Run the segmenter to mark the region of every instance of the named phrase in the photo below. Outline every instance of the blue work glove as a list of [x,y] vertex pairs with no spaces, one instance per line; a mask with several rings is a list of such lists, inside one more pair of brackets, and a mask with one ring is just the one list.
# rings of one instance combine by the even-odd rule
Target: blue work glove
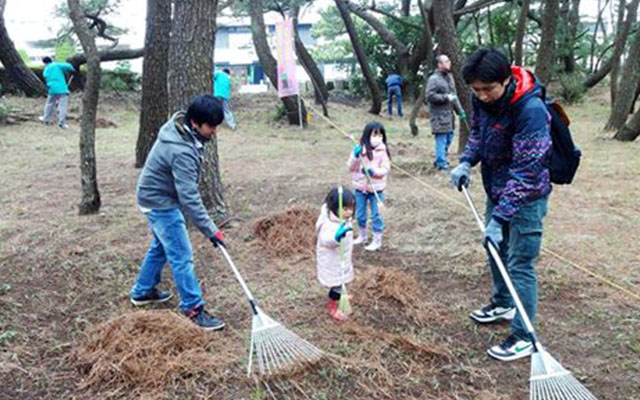
[[486,247],[490,241],[497,250],[499,249],[499,244],[503,241],[503,237],[502,224],[494,218],[492,218],[487,226],[485,230],[484,239],[484,244]]
[[466,162],[463,162],[451,171],[451,176],[453,185],[460,191],[462,190],[462,186],[468,187],[470,182],[470,164]]
[[346,235],[348,232],[353,230],[352,226],[344,221],[340,224],[340,225],[334,237],[335,242],[340,242]]
[[362,167],[361,172],[364,174],[370,176],[368,177],[373,177],[375,174],[374,170],[372,168],[368,168]]
[[353,154],[354,158],[359,158],[362,152],[362,146],[359,144],[353,148]]

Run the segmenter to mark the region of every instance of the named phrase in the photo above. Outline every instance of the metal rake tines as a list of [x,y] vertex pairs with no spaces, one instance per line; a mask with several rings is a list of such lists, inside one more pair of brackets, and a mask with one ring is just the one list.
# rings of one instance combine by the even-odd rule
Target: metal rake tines
[[546,351],[541,350],[532,355],[531,363],[530,394],[530,400],[597,400],[597,398],[592,394],[568,371]]
[[260,374],[269,375],[286,370],[302,363],[311,363],[316,361],[322,357],[324,353],[319,349],[286,328],[260,311],[254,318],[251,342],[250,357],[251,359],[255,351],[258,367]]

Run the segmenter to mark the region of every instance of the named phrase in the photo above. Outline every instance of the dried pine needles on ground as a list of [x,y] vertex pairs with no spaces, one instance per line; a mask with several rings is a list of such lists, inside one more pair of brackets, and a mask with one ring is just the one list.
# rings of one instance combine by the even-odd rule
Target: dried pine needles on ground
[[316,237],[315,232],[315,223],[319,212],[313,208],[293,207],[281,213],[258,219],[255,223],[254,228],[254,233],[259,240],[261,245],[269,255],[277,257],[284,257],[294,255],[313,255]]
[[72,360],[84,376],[79,388],[102,393],[113,392],[134,391],[138,393],[161,393],[174,385],[187,387],[197,379],[203,379],[218,384],[225,381],[237,360],[237,352],[233,352],[233,343],[218,334],[215,339],[195,325],[172,311],[141,311],[125,314],[93,327],[86,333],[84,338],[71,354]]

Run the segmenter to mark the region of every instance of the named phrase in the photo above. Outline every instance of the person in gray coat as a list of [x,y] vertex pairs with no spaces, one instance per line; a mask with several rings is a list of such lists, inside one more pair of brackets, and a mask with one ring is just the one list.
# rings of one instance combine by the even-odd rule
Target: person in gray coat
[[[450,167],[447,159],[448,151],[453,139],[455,125],[454,118],[454,110],[458,110],[457,106],[458,102],[454,81],[451,72],[451,61],[447,55],[440,55],[436,57],[436,71],[429,77],[426,89],[425,100],[429,107],[431,128],[435,138],[435,157],[434,167],[440,170],[446,170]],[[462,113],[459,117],[463,118]]]
[[140,209],[147,217],[152,234],[152,240],[144,259],[138,276],[130,292],[130,300],[136,306],[167,301],[171,296],[170,292],[157,290],[164,265],[168,262],[171,266],[174,283],[180,295],[180,310],[202,329],[216,330],[224,328],[224,323],[205,311],[201,288],[194,270],[193,253],[186,226],[185,215],[216,246],[224,246],[224,236],[209,217],[198,190],[198,183],[205,145],[216,132],[216,128],[224,119],[222,104],[210,95],[200,95],[193,100],[185,113],[180,111],[161,127],[156,140],[147,158],[137,184],[137,202]]

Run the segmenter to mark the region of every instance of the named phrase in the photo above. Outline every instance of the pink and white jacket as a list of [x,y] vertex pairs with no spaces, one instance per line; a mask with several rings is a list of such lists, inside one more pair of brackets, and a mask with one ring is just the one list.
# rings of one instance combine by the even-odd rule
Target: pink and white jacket
[[316,224],[317,243],[316,252],[317,276],[319,281],[323,286],[330,287],[339,286],[343,283],[350,283],[354,278],[354,273],[352,261],[353,237],[352,231],[348,232],[342,240],[344,249],[344,257],[341,264],[340,257],[341,247],[339,242],[335,241],[334,237],[340,225],[338,217],[328,211],[326,203],[322,208]]
[[[381,143],[376,147],[372,149],[374,159],[370,160],[366,155],[366,150],[363,148],[361,156],[358,158],[354,157],[353,152],[351,152],[347,163],[349,171],[352,173],[352,179],[353,187],[357,190],[370,193],[382,191],[386,190],[386,180],[391,167],[390,160],[387,153],[385,144]],[[374,173],[371,177],[371,185],[362,170],[363,166],[368,169],[372,169]]]

